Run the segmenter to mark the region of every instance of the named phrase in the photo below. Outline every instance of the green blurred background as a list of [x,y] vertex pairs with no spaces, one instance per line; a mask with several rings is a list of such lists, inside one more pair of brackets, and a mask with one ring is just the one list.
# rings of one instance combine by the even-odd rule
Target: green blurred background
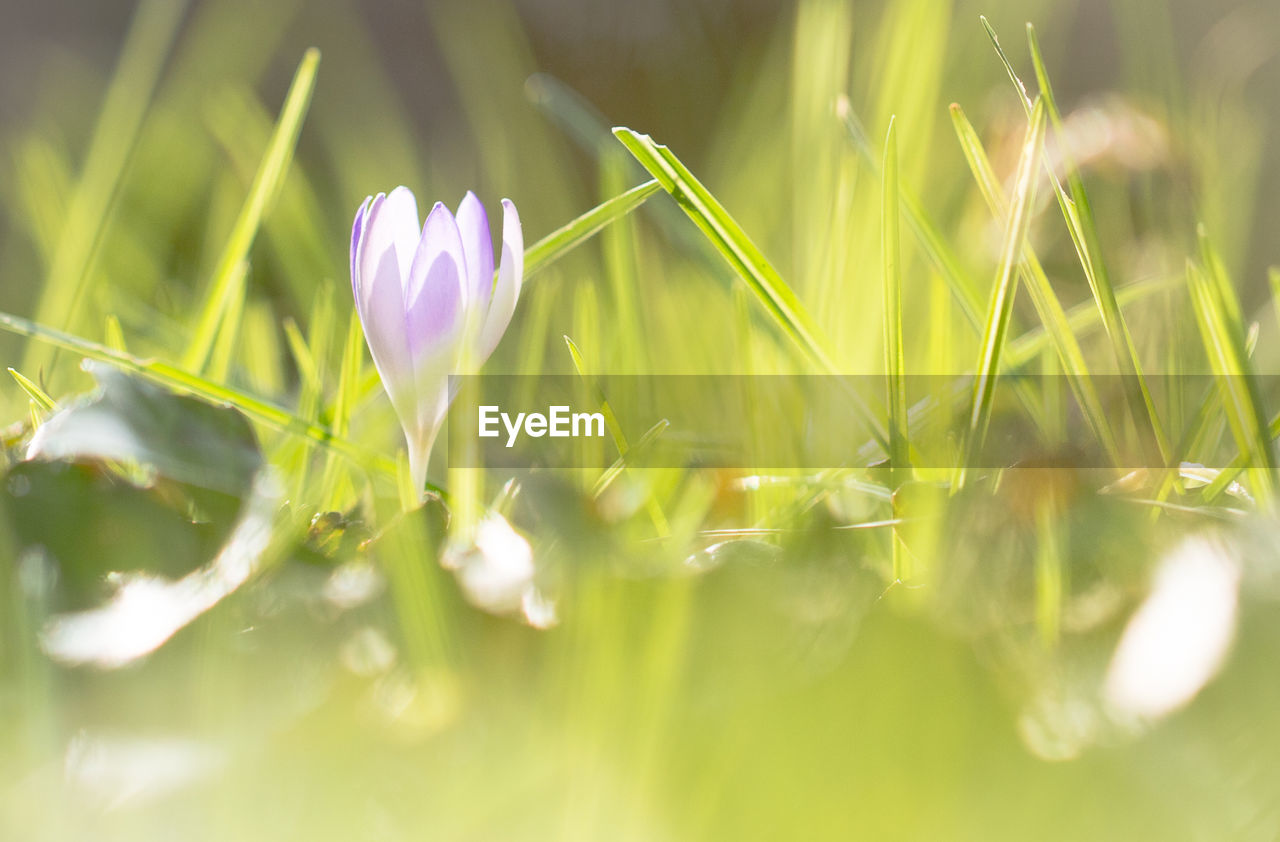
[[[1070,505],[1037,522],[1042,477],[949,501],[925,487],[890,507],[880,485],[745,492],[722,477],[672,470],[632,477],[602,503],[583,493],[589,479],[530,476],[510,516],[532,542],[538,589],[556,608],[496,606],[441,566],[440,506],[400,514],[392,479],[267,428],[248,446],[241,424],[154,396],[133,398],[173,421],[149,458],[165,481],[130,483],[96,462],[38,472],[20,463],[29,399],[17,386],[0,390],[8,465],[0,651],[0,839],[1275,839],[1280,781],[1266,747],[1280,740],[1275,522],[1262,516],[1212,529],[1240,583],[1227,623],[1238,641],[1222,674],[1183,709],[1129,717],[1106,706],[1104,682],[1129,619],[1152,595],[1160,560],[1209,527],[1197,516],[1161,518],[1096,493],[1101,482],[1069,475]],[[881,371],[880,187],[834,115],[845,94],[877,144],[895,114],[903,179],[984,286],[1001,244],[953,135],[946,106],[962,104],[1003,178],[1014,172],[1026,119],[977,17],[986,14],[1026,79],[1023,22],[1034,21],[1091,191],[1117,286],[1179,277],[1205,223],[1260,334],[1254,364],[1266,371],[1278,357],[1265,270],[1279,261],[1280,10],[1272,2],[942,0],[386,2],[208,0],[134,3],[6,0],[0,32],[0,309],[161,361],[181,359],[296,66],[309,46],[321,49],[319,76],[291,170],[250,252],[237,319],[199,373],[346,431],[369,450],[394,454],[400,432],[364,361],[356,410],[335,411],[350,306],[347,252],[351,216],[365,195],[408,184],[424,205],[474,189],[491,209],[505,195],[518,204],[528,244],[644,177],[606,129],[625,124],[671,146],[744,226],[816,316],[843,371]],[[572,336],[591,371],[786,374],[805,370],[666,196],[532,278],[492,370],[574,372],[561,336]],[[248,478],[229,491],[165,475],[173,454],[205,446],[212,462],[259,448],[285,488],[265,505],[285,543],[250,579],[148,656],[97,669],[49,657],[48,621],[105,600],[117,572],[177,578],[202,566],[256,510]],[[970,369],[978,347],[928,264],[909,246],[903,256],[908,370],[944,374]],[[1156,369],[1198,342],[1186,303],[1171,292],[1127,312],[1142,356]],[[74,355],[3,334],[0,358],[61,399],[93,386]],[[1047,189],[1031,237],[1065,306],[1088,303],[1089,290]],[[931,561],[917,588],[893,585],[886,532],[832,529],[888,517],[900,507],[936,516],[937,527],[901,538]],[[1043,626],[1043,556],[1051,543],[1066,561],[1051,634]],[[1169,627],[1212,628],[1193,596]],[[746,526],[776,531],[721,541],[712,530]],[[486,477],[475,495],[498,501],[506,477]],[[1036,324],[1025,300],[1014,315],[1019,332]],[[1091,341],[1084,350],[1105,370],[1106,345]],[[200,418],[199,440],[173,433]],[[167,601],[132,606],[154,618]]]

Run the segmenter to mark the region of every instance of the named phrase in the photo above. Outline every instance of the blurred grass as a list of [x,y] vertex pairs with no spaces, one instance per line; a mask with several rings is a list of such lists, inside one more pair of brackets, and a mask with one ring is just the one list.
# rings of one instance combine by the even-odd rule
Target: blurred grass
[[[203,838],[513,838],[1265,839],[1274,822],[1275,774],[1255,750],[1275,736],[1274,419],[1261,379],[1276,358],[1274,312],[1255,330],[1255,310],[1276,307],[1277,283],[1248,275],[1264,131],[1245,59],[1214,74],[1180,73],[1180,11],[1147,1],[1115,11],[1124,79],[1111,99],[1079,97],[1068,6],[993,2],[983,10],[1008,38],[1026,16],[1052,38],[995,55],[968,6],[924,0],[800,0],[774,11],[749,51],[675,66],[681,32],[609,58],[637,74],[727,72],[722,100],[691,111],[673,89],[649,116],[625,95],[594,104],[549,74],[546,34],[508,3],[433,3],[413,13],[420,84],[401,86],[386,30],[354,4],[142,1],[108,79],[55,50],[29,115],[3,128],[1,300],[14,379],[0,394],[8,466],[18,464],[35,424],[87,387],[78,358],[97,359],[248,416],[281,488],[274,529],[280,556],[134,668],[103,673],[51,661],[39,640],[75,580],[105,600],[119,571],[65,571],[0,516],[0,825],[34,839],[159,838],[165,822]],[[590,400],[608,406],[593,377],[602,373],[889,374],[889,393],[866,404],[880,441],[849,441],[868,467],[812,474],[643,467],[669,426],[610,430],[618,461],[601,473],[431,471],[448,485],[411,512],[397,425],[365,354],[346,285],[346,233],[359,198],[400,183],[452,204],[467,187],[520,206],[531,281],[489,372],[577,373]],[[1107,661],[1168,549],[1213,527],[1243,565],[1236,654],[1190,707],[1164,721],[1135,722],[1106,707]],[[915,452],[975,452],[1011,417],[1033,420],[1032,456],[1065,438],[1099,450],[957,479],[910,465]],[[527,544],[535,573],[513,605],[488,602],[477,529],[501,515]],[[192,492],[161,480],[124,502],[132,513],[174,512],[208,535]],[[1197,407],[1160,392],[1156,375],[1209,371],[1217,388]],[[88,514],[53,510],[49,523],[88,549],[130,538],[87,532]],[[1106,417],[1092,374],[1128,374],[1127,417]],[[1062,372],[1084,415],[1067,415],[1050,378],[1001,387],[1008,373]],[[913,374],[977,375],[973,385],[909,394]],[[170,570],[174,559],[138,557],[131,573]],[[647,135],[699,139],[689,150],[661,147]],[[118,464],[85,485],[132,476]]]

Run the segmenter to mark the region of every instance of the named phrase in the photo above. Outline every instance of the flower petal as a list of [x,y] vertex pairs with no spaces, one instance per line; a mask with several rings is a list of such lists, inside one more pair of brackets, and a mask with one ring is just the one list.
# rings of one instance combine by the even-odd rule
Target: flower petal
[[399,241],[403,240],[405,223],[410,213],[415,217],[411,223],[416,233],[416,206],[411,195],[406,189],[398,197],[395,190],[391,196],[380,194],[373,199],[365,215],[356,250],[354,289],[358,312],[375,365],[401,420],[411,416],[414,404],[413,381],[413,366],[406,332]]
[[487,214],[482,204],[472,191],[468,191],[459,205],[456,220],[460,235],[467,269],[467,283],[469,291],[469,307],[474,308],[481,315],[487,311],[492,294],[494,266],[493,249]]
[[478,341],[478,351],[477,365],[489,357],[505,332],[513,315],[522,284],[524,248],[521,224],[514,204],[509,199],[503,199],[503,240],[501,260],[492,300],[483,322]]
[[411,264],[419,243],[419,216],[415,197],[411,190],[403,186],[398,186],[388,194],[379,218],[375,219],[371,216],[369,223],[371,235],[377,233],[375,226],[385,228],[381,233],[389,239],[394,246],[402,282],[408,275]]
[[436,203],[427,217],[404,291],[404,303],[410,352],[416,362],[426,355],[453,351],[462,326],[467,297],[465,285],[466,269],[462,243],[457,225],[451,213],[442,203]]
[[352,230],[350,250],[350,270],[357,307],[360,305],[357,280],[358,276],[357,258],[358,248],[367,218],[369,207],[373,200],[373,196],[368,196],[359,208],[355,217]]

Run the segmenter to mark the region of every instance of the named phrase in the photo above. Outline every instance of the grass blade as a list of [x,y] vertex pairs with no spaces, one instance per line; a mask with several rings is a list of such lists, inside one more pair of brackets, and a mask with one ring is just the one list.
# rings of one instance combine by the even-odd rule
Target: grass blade
[[307,112],[315,82],[320,56],[318,49],[311,48],[305,54],[295,74],[270,141],[243,206],[215,267],[206,300],[201,308],[191,343],[183,359],[183,367],[193,372],[203,372],[207,364],[222,322],[235,308],[235,299],[243,297],[246,273],[237,270],[246,259],[265,215],[277,194],[287,173],[303,120]]
[[[982,306],[976,284],[964,269],[960,260],[936,226],[925,212],[917,197],[900,183],[898,192],[902,212],[919,245],[946,282],[963,315],[976,334],[980,334],[983,325]],[[847,98],[841,97],[837,102],[837,114],[845,128],[847,136],[866,164],[883,177],[882,163],[864,129]]]
[[[1120,461],[1118,447],[1081,349],[1071,328],[1066,313],[1030,243],[1024,244],[1020,268],[1023,280],[1030,294],[1040,319],[1055,350],[1077,401],[1095,435],[1114,464]],[[1005,218],[1008,212],[1008,201],[978,136],[959,105],[953,104],[951,110],[953,125],[969,166],[991,211],[998,218]]]
[[1006,227],[1005,235],[975,377],[971,415],[966,438],[964,457],[955,475],[954,489],[963,488],[966,467],[975,457],[983,444],[990,418],[995,386],[1000,366],[1000,357],[1005,344],[1016,288],[1014,282],[1015,272],[1029,225],[1035,186],[1035,176],[1039,163],[1046,122],[1043,102],[1037,100],[1024,142],[1016,176],[1013,200]]
[[[1188,282],[1198,326],[1213,371],[1217,378],[1229,428],[1243,459],[1243,464],[1259,470],[1254,471],[1255,494],[1261,504],[1268,505],[1275,500],[1275,458],[1268,424],[1246,349],[1239,304],[1209,239],[1202,229],[1200,233],[1204,268],[1188,263]],[[1206,491],[1206,497],[1220,490],[1216,480]]]
[[[633,458],[635,448],[629,442],[601,387],[593,379],[577,344],[569,336],[563,336],[576,371],[593,394],[619,453],[619,459],[597,479],[593,487],[593,494],[598,495],[615,479],[614,469],[624,470],[629,456]],[[665,537],[671,534],[670,526],[661,506],[652,494],[647,494],[645,501],[646,509],[658,535]],[[669,423],[662,418],[658,423],[643,435],[637,447],[642,443],[647,445],[665,430]]]
[[746,282],[777,323],[808,357],[829,373],[836,373],[837,369],[818,336],[817,328],[801,303],[769,262],[718,201],[666,147],[655,143],[651,138],[624,127],[616,127],[613,133],[641,164],[680,205],[730,265]]
[[376,470],[392,475],[395,470],[394,462],[335,434],[332,430],[294,415],[284,408],[164,362],[139,358],[11,314],[0,312],[0,330],[41,341],[86,357],[107,362],[171,389],[191,394],[214,403],[224,403],[234,407],[257,422],[280,431],[303,436]]
[[[338,375],[338,383],[332,412],[331,429],[338,437],[346,437],[350,429],[350,419],[356,403],[364,349],[364,337],[358,314],[354,308],[351,312]],[[339,465],[331,450],[324,466],[321,484],[321,498],[326,509],[335,510],[343,504],[339,494]]]
[[597,206],[548,235],[526,249],[524,261],[526,279],[547,266],[595,234],[611,222],[631,212],[660,189],[658,180],[651,180],[635,187]]
[[[35,312],[35,320],[73,331],[101,241],[112,219],[114,204],[167,55],[183,17],[185,3],[168,0],[144,0],[137,8],[114,76],[109,86],[88,149],[81,176],[72,195],[57,242],[52,265]],[[21,369],[35,372],[49,363],[48,349],[33,345],[25,350]]]
[[902,330],[902,286],[900,254],[897,138],[895,120],[891,116],[885,144],[882,185],[882,244],[884,305],[883,309],[884,355],[887,380],[887,403],[889,419],[889,451],[890,465],[897,470],[908,464],[907,407],[905,384],[905,369]]
[[[1150,430],[1151,440],[1143,439],[1150,464],[1167,465],[1171,458],[1170,444],[1152,399],[1133,340],[1116,299],[1116,293],[1103,259],[1100,239],[1091,204],[1080,173],[1063,145],[1062,158],[1070,193],[1065,190],[1052,166],[1045,165],[1094,299],[1100,311],[1102,322],[1121,372],[1125,375],[1126,400],[1135,423]],[[1048,119],[1056,135],[1063,136],[1062,118],[1045,67],[1034,28],[1028,25],[1029,48]],[[1023,107],[1030,113],[1032,105],[1025,86],[1014,69],[990,23],[983,17],[981,21],[1001,61],[1018,91]]]
[[603,493],[622,472],[634,462],[636,454],[643,451],[646,447],[662,435],[671,423],[665,418],[658,421],[618,457],[597,479],[591,488],[591,496],[596,500]]
[[39,386],[10,366],[7,370],[20,387],[28,396],[35,407],[45,413],[54,412],[57,408],[57,403]]
[[[802,304],[772,265],[728,212],[667,147],[657,144],[647,135],[642,135],[626,127],[615,127],[615,136],[676,201],[736,273],[743,279],[778,327],[796,344],[803,354],[827,373],[839,373],[814,322]],[[889,450],[888,436],[877,416],[868,406],[863,397],[851,392],[850,396],[865,421],[871,425],[873,437],[882,448]]]
[[[896,490],[909,474],[910,448],[907,432],[909,424],[905,384],[905,367],[902,330],[902,284],[900,254],[900,233],[899,174],[895,117],[891,116],[885,142],[882,170],[882,241],[881,246],[883,265],[883,338],[886,376],[889,438],[890,487]],[[910,578],[909,561],[910,556],[896,528],[891,543],[893,581],[905,581]],[[895,504],[894,515],[899,515]]]

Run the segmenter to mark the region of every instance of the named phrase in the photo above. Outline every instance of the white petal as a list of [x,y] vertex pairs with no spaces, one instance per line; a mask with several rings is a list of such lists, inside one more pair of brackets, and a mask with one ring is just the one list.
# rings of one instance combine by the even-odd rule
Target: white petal
[[485,316],[478,341],[477,364],[481,363],[491,355],[508,327],[516,306],[522,284],[524,251],[522,229],[516,208],[510,200],[504,199],[502,203],[504,211],[503,220],[503,242],[500,266],[492,300]]
[[410,192],[399,187],[391,196],[379,195],[373,199],[365,218],[355,261],[356,273],[353,283],[359,313],[366,339],[381,379],[402,421],[413,407],[413,368],[407,339],[402,286],[401,252],[407,226],[411,225],[416,240],[416,206]]
[[466,269],[461,238],[454,217],[443,204],[437,203],[429,214],[409,273],[404,295],[409,351],[415,362],[428,354],[438,354],[455,344],[462,327],[467,297],[465,285]]
[[459,206],[456,217],[466,264],[470,305],[480,313],[487,312],[494,282],[494,258],[487,214],[482,204],[472,192],[468,191]]
[[379,220],[370,219],[370,227],[376,226],[384,228],[379,234],[388,238],[395,250],[397,262],[402,280],[408,276],[409,269],[419,243],[419,216],[415,197],[411,190],[403,186],[398,186],[387,195]]
[[357,307],[360,307],[360,300],[358,282],[359,277],[357,260],[358,252],[373,197],[369,196],[364,201],[359,208],[354,219],[350,247],[350,273]]

